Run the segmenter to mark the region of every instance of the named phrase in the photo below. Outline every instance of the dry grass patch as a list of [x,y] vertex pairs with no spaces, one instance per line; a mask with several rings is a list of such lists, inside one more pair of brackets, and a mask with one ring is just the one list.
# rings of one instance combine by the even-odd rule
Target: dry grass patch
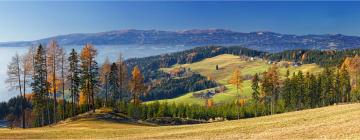
[[220,122],[205,124],[177,126],[160,126],[156,127],[121,123],[115,123],[91,118],[87,119],[81,119],[67,124],[50,127],[37,128],[22,130],[24,129],[0,129],[0,138],[5,139],[137,139],[187,139],[191,140],[196,139],[360,139],[360,133],[360,104],[356,103],[352,104],[340,105],[287,113],[248,119]]

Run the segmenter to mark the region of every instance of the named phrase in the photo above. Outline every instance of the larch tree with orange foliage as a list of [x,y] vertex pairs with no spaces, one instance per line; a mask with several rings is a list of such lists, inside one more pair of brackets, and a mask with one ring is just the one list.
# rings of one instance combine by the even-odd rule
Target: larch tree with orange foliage
[[270,106],[271,114],[273,114],[276,106],[277,100],[279,97],[278,92],[279,94],[280,88],[280,83],[278,67],[277,68],[276,64],[273,64],[268,70],[268,71],[263,73],[263,79],[261,82],[261,89],[264,94],[265,94],[264,96],[265,104]]
[[205,102],[205,106],[208,108],[210,108],[214,106],[214,101],[211,99],[206,99]]
[[143,74],[142,76],[140,69],[136,65],[132,71],[132,77],[130,83],[130,89],[132,96],[132,101],[135,105],[136,104],[140,103],[140,99],[139,99],[142,94],[143,94],[145,90],[144,79]]
[[118,74],[118,78],[117,80],[119,88],[117,89],[119,90],[118,92],[119,96],[118,96],[121,101],[125,95],[123,94],[128,93],[128,71],[127,66],[125,62],[122,54],[119,54],[119,56],[116,62],[116,66],[118,67],[117,70]]
[[340,101],[343,102],[350,102],[351,97],[350,92],[351,94],[351,85],[349,71],[348,73],[347,67],[343,67],[341,68],[340,68],[339,72],[340,88],[339,90],[341,94],[341,98]]
[[80,63],[81,71],[81,88],[82,92],[86,95],[87,99],[86,101],[87,103],[87,109],[89,112],[91,108],[94,113],[95,111],[95,89],[97,88],[98,78],[98,67],[95,58],[97,55],[97,51],[94,46],[90,44],[86,44],[84,48],[82,50],[80,55],[81,65]]
[[105,107],[107,107],[108,103],[108,92],[109,76],[111,66],[110,62],[108,58],[106,58],[102,66],[101,65],[100,74],[100,81],[102,86],[105,90]]
[[231,84],[236,87],[237,93],[237,100],[236,100],[238,119],[240,119],[240,114],[239,107],[240,103],[239,105],[240,99],[239,90],[242,90],[242,86],[243,80],[241,75],[241,71],[238,69],[236,69],[233,73],[229,81],[229,84]]
[[57,120],[57,93],[61,82],[58,74],[59,74],[61,67],[61,56],[64,50],[58,46],[57,42],[54,40],[52,40],[49,44],[47,51],[47,58],[48,76],[48,82],[50,83],[50,87],[51,91],[48,92],[53,94],[53,102],[54,100],[53,107],[53,120],[56,124]]

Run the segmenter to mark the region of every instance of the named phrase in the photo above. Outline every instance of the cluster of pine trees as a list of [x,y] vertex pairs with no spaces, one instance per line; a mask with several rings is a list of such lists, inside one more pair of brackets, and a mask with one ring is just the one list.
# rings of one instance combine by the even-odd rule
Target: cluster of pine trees
[[317,75],[312,74],[308,73],[305,74],[301,71],[291,74],[287,71],[284,81],[283,79],[282,81],[276,65],[273,65],[269,70],[265,72],[261,75],[255,74],[252,80],[252,87],[253,91],[252,96],[253,100],[258,104],[263,104],[267,107],[271,114],[280,112],[284,111],[289,111],[313,108],[331,105],[336,103],[340,103],[353,101],[357,100],[351,98],[352,85],[350,82],[350,76],[346,67],[339,69],[335,69],[326,68],[321,74]]
[[360,49],[349,49],[347,50],[289,50],[277,53],[269,54],[265,55],[265,58],[270,60],[277,61],[285,60],[289,61],[300,62],[307,64],[315,63],[323,67],[329,67],[338,66],[342,64],[344,60],[348,57],[352,57],[356,56],[360,53]]
[[[264,105],[255,105],[255,102],[250,101],[245,104],[240,102],[238,103],[231,102],[223,104],[219,104],[217,105],[212,102],[212,100],[207,100],[207,104],[203,105],[193,104],[181,104],[169,103],[165,102],[161,103],[157,101],[153,103],[145,104],[137,104],[139,105],[130,104],[124,105],[124,113],[133,118],[145,120],[155,118],[162,118],[166,117],[177,118],[181,118],[201,120],[207,121],[212,120],[231,120],[243,118],[247,118],[269,114]],[[258,112],[254,111],[256,111],[256,106]]]
[[[17,112],[10,114],[21,117],[22,127],[28,126],[26,122],[30,118],[34,126],[43,126],[51,124],[86,111],[95,111],[96,108],[104,106],[116,108],[116,104],[120,101],[126,101],[130,102],[129,94],[131,94],[131,102],[139,103],[140,96],[145,92],[144,78],[137,66],[135,66],[132,72],[132,77],[129,77],[127,67],[124,60],[120,55],[118,60],[111,64],[107,59],[100,69],[96,60],[97,52],[96,48],[90,44],[86,44],[79,54],[73,48],[69,54],[54,41],[50,41],[48,47],[44,47],[40,44],[37,48],[30,48],[29,52],[21,56],[16,54],[11,62],[8,66],[8,77],[7,82],[12,89],[18,89],[21,100],[20,116]],[[31,110],[31,115],[26,115],[25,110]],[[26,105],[27,102],[31,102],[31,106]]]

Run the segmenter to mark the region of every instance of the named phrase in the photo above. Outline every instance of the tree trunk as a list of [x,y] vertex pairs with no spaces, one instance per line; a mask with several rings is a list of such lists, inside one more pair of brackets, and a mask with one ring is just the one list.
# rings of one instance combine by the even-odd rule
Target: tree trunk
[[53,76],[52,74],[53,78],[52,80],[53,88],[53,97],[54,103],[53,108],[54,106],[53,115],[53,120],[55,124],[57,121],[57,104],[56,89],[57,89],[56,84],[56,80],[55,65],[56,67],[55,62],[55,55],[53,58]]
[[90,83],[88,79],[87,84],[87,111],[90,111]]
[[92,101],[92,109],[95,114],[95,103],[94,99],[95,101],[94,96],[94,88],[93,85],[91,89]]
[[105,107],[107,107],[108,99],[108,76],[106,73],[105,78]]
[[239,84],[237,84],[237,104],[236,102],[237,110],[237,119],[239,120],[240,119],[239,108]]
[[73,80],[71,80],[70,86],[71,84],[70,88],[71,87],[70,91],[71,89],[71,93],[72,107],[72,116],[74,117],[75,116],[75,112],[74,107],[75,107],[74,102],[75,104],[74,90],[72,89],[73,87],[72,88],[73,84]]
[[22,99],[21,101],[21,105],[22,121],[22,127],[25,128],[25,121],[24,114],[25,116],[24,109],[24,97],[22,93],[21,79],[20,70],[20,65],[19,60],[20,62],[18,55],[17,56],[17,72],[18,82],[20,97]]
[[[91,92],[91,97],[92,101],[91,99],[92,104],[92,108],[93,112],[95,112],[95,108],[94,95],[94,88],[93,84],[95,83],[90,82]],[[92,71],[91,73],[92,61],[92,57],[89,57],[89,76],[90,76],[89,80],[92,80],[93,78]]]
[[62,117],[63,121],[65,118],[66,107],[65,92],[65,85],[64,70],[64,56],[62,56],[61,70],[62,76],[62,88],[63,102],[63,119]]
[[44,126],[45,124],[45,110],[42,110],[41,122],[41,126]]
[[50,111],[51,113],[50,108],[50,101],[51,103],[50,98],[50,94],[48,91],[47,95],[48,93],[48,97],[46,101],[47,103],[47,110],[48,108],[47,113],[48,121],[48,125],[51,124],[51,116]]
[[[23,102],[26,101],[26,93],[25,95],[26,89],[26,76],[27,70],[24,66],[23,81]],[[26,128],[25,124],[26,125],[25,107],[23,103],[22,104],[22,109],[23,107],[22,111],[23,109],[22,114],[22,115],[23,123],[22,121],[23,128]]]

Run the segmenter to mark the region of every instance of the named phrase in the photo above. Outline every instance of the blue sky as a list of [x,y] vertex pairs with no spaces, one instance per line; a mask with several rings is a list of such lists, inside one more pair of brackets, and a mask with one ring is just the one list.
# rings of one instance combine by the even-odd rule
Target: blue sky
[[98,32],[123,29],[143,29],[174,30],[196,29],[219,28],[228,29],[242,32],[259,31],[270,31],[282,33],[301,34],[313,34],[340,33],[350,35],[360,35],[360,2],[0,2],[0,42],[10,41],[33,40],[56,35],[74,33],[85,33]]

